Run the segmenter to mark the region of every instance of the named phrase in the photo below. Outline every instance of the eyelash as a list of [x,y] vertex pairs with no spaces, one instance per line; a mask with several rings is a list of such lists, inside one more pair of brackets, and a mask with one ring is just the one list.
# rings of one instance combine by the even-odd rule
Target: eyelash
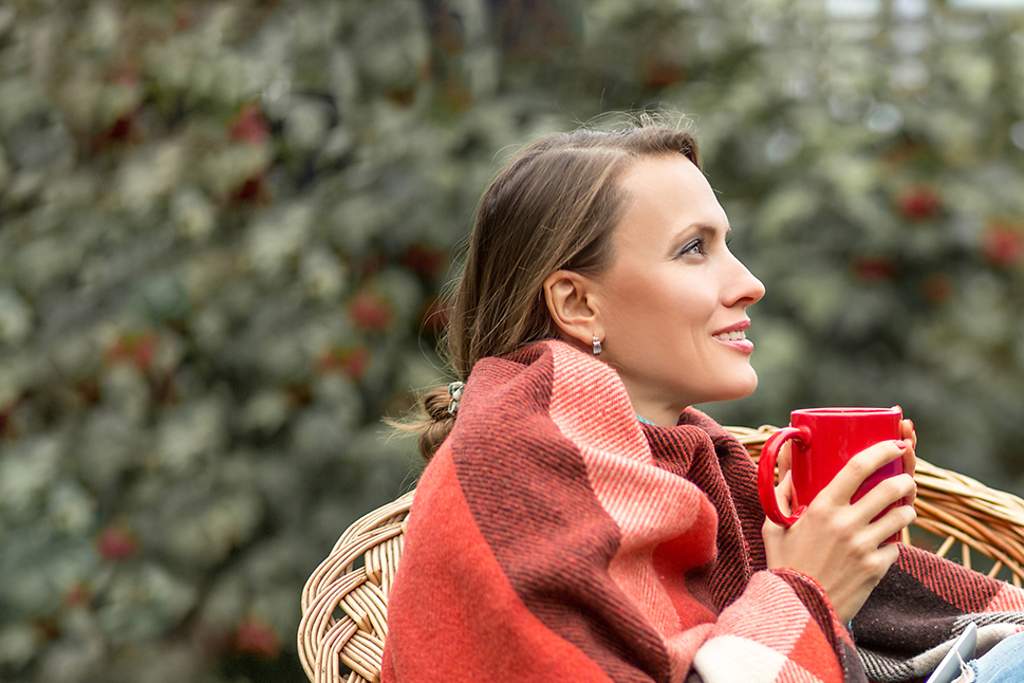
[[[702,249],[701,253],[707,253],[703,251],[703,246],[705,242],[704,238],[697,238],[684,247],[677,255],[677,257],[682,256],[691,252],[693,248],[699,245]],[[725,238],[725,242],[726,246],[730,245],[732,241],[732,236],[731,234]]]

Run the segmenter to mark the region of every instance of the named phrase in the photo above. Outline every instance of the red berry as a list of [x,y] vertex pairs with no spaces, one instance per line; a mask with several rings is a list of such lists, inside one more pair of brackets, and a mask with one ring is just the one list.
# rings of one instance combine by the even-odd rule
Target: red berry
[[269,128],[258,106],[253,104],[245,105],[229,127],[231,140],[253,144],[263,143],[269,135]]
[[349,376],[356,380],[361,379],[364,375],[369,362],[369,351],[364,347],[356,347],[346,354],[342,362],[342,368]]
[[239,624],[236,629],[234,637],[234,645],[237,652],[248,654],[267,659],[275,659],[279,654],[281,646],[279,637],[272,627],[264,621],[250,617]]
[[339,371],[343,372],[354,380],[360,380],[364,375],[370,360],[369,350],[363,346],[357,346],[332,349],[323,354],[317,364],[322,372]]
[[388,328],[392,320],[393,312],[388,302],[382,297],[370,291],[364,291],[355,295],[351,301],[349,307],[350,316],[359,328],[369,331],[382,331]]
[[901,214],[906,218],[912,221],[922,221],[932,218],[937,215],[941,206],[941,198],[928,186],[918,186],[903,193],[899,198],[898,203]]
[[873,258],[863,257],[856,259],[853,263],[853,269],[856,275],[861,279],[867,281],[875,281],[891,279],[895,275],[896,269],[892,261],[886,258]]
[[1006,224],[994,223],[989,228],[984,235],[983,250],[989,261],[994,265],[1003,267],[1012,265],[1020,260],[1024,247],[1024,237],[1020,231]]
[[444,252],[421,244],[413,244],[404,254],[401,261],[403,265],[424,277],[429,278],[435,277],[443,264],[444,260]]
[[116,341],[107,354],[108,359],[115,361],[124,361],[134,364],[139,370],[144,372],[148,370],[152,364],[157,348],[159,339],[155,333],[130,333],[122,336]]
[[265,181],[265,176],[262,171],[248,178],[239,185],[231,194],[231,200],[237,203],[264,203],[269,200],[270,196]]
[[101,556],[108,560],[116,561],[125,559],[135,554],[138,548],[137,542],[134,536],[124,528],[116,527],[107,527],[100,534],[97,540],[97,547]]

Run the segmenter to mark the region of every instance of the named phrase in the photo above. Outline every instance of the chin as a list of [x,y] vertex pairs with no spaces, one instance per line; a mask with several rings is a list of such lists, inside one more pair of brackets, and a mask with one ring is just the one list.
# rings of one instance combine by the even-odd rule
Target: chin
[[722,401],[737,400],[748,397],[756,391],[758,384],[758,378],[755,372],[751,369],[749,376],[742,378],[738,378],[733,382],[722,385],[714,398],[707,400],[717,402]]

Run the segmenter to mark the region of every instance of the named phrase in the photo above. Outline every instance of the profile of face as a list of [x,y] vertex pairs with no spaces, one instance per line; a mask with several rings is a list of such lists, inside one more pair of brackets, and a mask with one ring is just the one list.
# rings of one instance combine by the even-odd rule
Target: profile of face
[[715,333],[748,321],[747,308],[764,297],[765,286],[731,253],[726,243],[728,219],[706,178],[684,155],[667,155],[638,159],[619,181],[628,194],[626,208],[612,235],[612,259],[609,267],[596,278],[548,276],[549,305],[560,302],[561,329],[582,344],[590,344],[590,332],[595,332],[604,340],[601,358],[617,370],[638,414],[660,425],[674,425],[680,412],[688,405],[746,397],[757,388],[757,375],[750,362],[751,342],[727,341]]

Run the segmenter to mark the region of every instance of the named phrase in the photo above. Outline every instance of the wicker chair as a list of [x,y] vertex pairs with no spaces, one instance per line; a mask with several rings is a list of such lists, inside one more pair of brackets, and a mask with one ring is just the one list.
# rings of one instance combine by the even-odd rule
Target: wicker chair
[[[378,681],[387,629],[387,599],[402,552],[407,517],[415,491],[411,491],[354,522],[341,536],[330,553],[309,578],[301,594],[302,616],[298,632],[298,653],[308,678],[315,683],[344,681],[355,683]],[[916,502],[918,516],[911,529],[904,529],[903,540],[946,557],[957,543],[962,547],[958,557],[949,558],[1020,587],[1024,572],[1024,499],[985,486],[977,481],[918,459],[916,478],[919,492]],[[759,428],[728,427],[757,462],[763,442],[779,428],[766,425]]]

